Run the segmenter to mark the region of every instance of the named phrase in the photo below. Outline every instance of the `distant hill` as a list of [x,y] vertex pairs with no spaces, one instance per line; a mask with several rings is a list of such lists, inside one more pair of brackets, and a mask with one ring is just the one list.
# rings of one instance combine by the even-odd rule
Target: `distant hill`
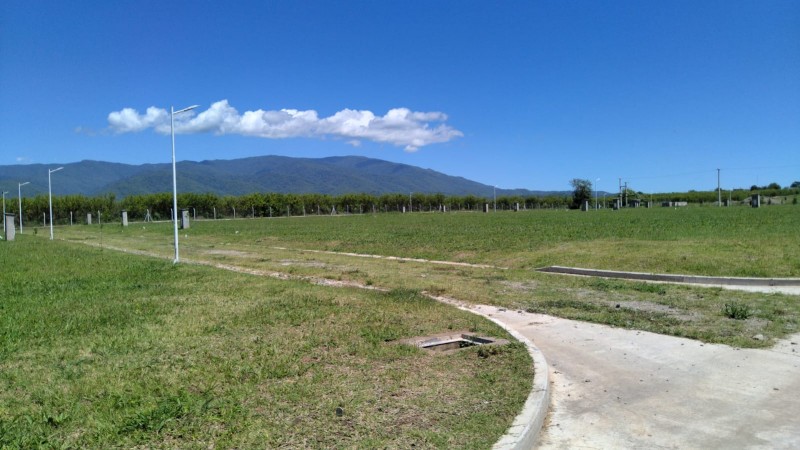
[[[358,156],[331,157],[315,159],[278,156],[261,156],[233,160],[185,161],[177,163],[177,179],[179,192],[213,193],[219,195],[240,195],[254,192],[315,193],[338,195],[349,193],[367,193],[376,195],[401,192],[440,193],[447,195],[473,195],[488,197],[493,196],[493,187],[463,178],[413,166]],[[120,197],[138,194],[172,191],[172,172],[171,163],[134,165],[96,161],[82,161],[78,163],[14,165],[0,166],[0,187],[14,197],[19,182],[31,181],[23,189],[23,196],[27,197],[48,192],[47,175],[48,169],[63,166],[65,170],[53,175],[53,195],[81,194],[91,196],[112,193]],[[560,194],[569,195],[569,192],[532,191],[524,189],[503,190],[498,188],[497,195],[519,195],[526,196]]]

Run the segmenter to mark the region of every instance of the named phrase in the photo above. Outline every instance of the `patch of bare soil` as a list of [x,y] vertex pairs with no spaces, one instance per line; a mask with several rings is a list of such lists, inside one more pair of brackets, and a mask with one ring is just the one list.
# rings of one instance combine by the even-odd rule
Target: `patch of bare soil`
[[602,302],[610,307],[617,308],[649,312],[663,313],[685,321],[697,320],[700,316],[696,313],[693,313],[666,305],[656,303],[639,301],[623,301],[619,302],[607,301]]
[[328,268],[328,265],[320,261],[303,261],[284,259],[278,262],[283,266],[298,266],[320,268]]
[[522,282],[516,281],[501,281],[501,284],[516,291],[529,292],[534,291],[537,287],[537,283],[533,281]]
[[204,250],[203,253],[209,255],[231,256],[234,257],[247,257],[251,258],[255,256],[251,253],[235,250],[214,249],[212,250]]

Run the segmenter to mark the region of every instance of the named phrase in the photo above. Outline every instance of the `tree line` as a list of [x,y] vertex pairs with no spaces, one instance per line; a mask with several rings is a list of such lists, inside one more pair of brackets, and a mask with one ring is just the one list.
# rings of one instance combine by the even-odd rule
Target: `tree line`
[[[403,194],[399,193],[378,195],[357,193],[334,196],[322,194],[253,193],[239,196],[221,196],[210,193],[178,193],[178,209],[187,209],[192,217],[205,218],[279,217],[284,216],[374,213],[394,212],[481,211],[486,203],[490,209],[513,210],[518,204],[520,209],[559,209],[577,207],[585,199],[594,204],[591,181],[574,186],[578,195],[516,196],[482,197],[473,195],[449,196],[439,193],[434,194],[418,193]],[[85,223],[87,214],[93,214],[93,221],[118,221],[122,211],[127,211],[128,219],[134,221],[150,220],[167,220],[171,218],[173,202],[171,193],[133,195],[118,199],[113,193],[99,196],[71,195],[53,197],[54,224]],[[712,203],[717,201],[717,190],[651,194],[629,190],[624,193],[625,200],[653,201],[656,205],[663,201],[686,201],[690,203]],[[31,198],[22,198],[24,223],[32,226],[45,224],[49,209],[48,195],[38,195]],[[800,194],[800,187],[762,189],[758,192],[764,196],[790,196]],[[745,201],[755,192],[745,189],[722,191],[723,200]],[[596,199],[600,207],[611,208],[618,194],[606,194]],[[16,202],[7,200],[6,211],[17,213]]]
[[[272,217],[310,215],[351,214],[395,212],[479,211],[487,204],[494,208],[494,199],[472,195],[458,196],[419,193],[374,195],[370,194],[346,194],[337,196],[320,194],[254,193],[238,196],[221,196],[210,193],[179,193],[178,198],[178,209],[187,209],[191,217],[210,219],[215,218]],[[54,224],[85,223],[87,214],[92,214],[94,224],[98,221],[118,221],[122,211],[126,211],[129,220],[136,221],[151,220],[169,220],[172,216],[173,199],[171,193],[132,195],[118,200],[114,194],[91,197],[82,195],[53,196]],[[497,210],[512,210],[518,203],[520,209],[566,208],[571,202],[570,196],[553,195],[544,197],[500,196],[496,199]],[[38,195],[31,198],[22,198],[24,224],[33,226],[45,224],[49,209],[48,195]],[[16,212],[9,202],[7,211]]]
[[[603,201],[598,202],[601,207],[612,207],[616,199],[620,199],[622,205],[628,205],[633,201],[646,202],[651,201],[656,205],[662,202],[683,202],[699,204],[716,203],[721,196],[723,201],[742,202],[748,200],[755,194],[767,197],[788,197],[800,194],[800,181],[795,181],[789,187],[783,188],[775,182],[765,186],[752,185],[750,189],[739,188],[730,190],[724,189],[719,192],[717,190],[703,191],[691,190],[687,192],[659,193],[650,194],[627,188],[623,189],[618,193],[604,195]],[[571,199],[569,203],[570,208],[577,209],[587,201],[592,205],[593,184],[590,180],[576,178],[569,181],[573,189]]]

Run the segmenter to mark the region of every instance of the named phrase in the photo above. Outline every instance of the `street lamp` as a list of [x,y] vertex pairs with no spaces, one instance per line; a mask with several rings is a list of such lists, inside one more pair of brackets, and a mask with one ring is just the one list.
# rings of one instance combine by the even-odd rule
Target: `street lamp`
[[173,263],[175,264],[179,262],[178,224],[177,219],[178,210],[177,209],[177,195],[176,172],[175,143],[174,124],[174,115],[192,110],[198,107],[200,105],[194,105],[177,111],[171,106],[171,129],[172,151],[172,161],[173,183],[173,210],[174,232],[174,241],[175,257]]
[[3,213],[3,220],[4,234],[6,230],[6,224],[5,211],[6,213],[5,206],[5,195],[8,194],[8,191],[3,191],[2,193]]
[[21,186],[29,184],[31,182],[25,182],[23,183],[18,183],[18,191],[19,211],[19,215],[20,233],[22,233],[23,221],[22,211],[21,194]]
[[51,178],[51,174],[58,171],[63,169],[63,167],[59,167],[55,169],[48,169],[48,177],[49,199],[49,208],[50,214],[49,218],[50,224],[50,240],[54,240],[53,229],[53,218],[52,199]]

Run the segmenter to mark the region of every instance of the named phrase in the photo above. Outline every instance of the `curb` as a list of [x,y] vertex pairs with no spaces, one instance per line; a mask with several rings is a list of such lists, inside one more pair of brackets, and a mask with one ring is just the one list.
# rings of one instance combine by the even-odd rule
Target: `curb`
[[534,376],[532,388],[521,411],[515,418],[508,430],[493,446],[493,450],[518,450],[534,448],[549,410],[550,398],[549,367],[543,353],[536,347],[532,341],[500,320],[480,310],[484,305],[466,305],[447,297],[429,296],[433,299],[486,318],[499,326],[525,345],[534,363]]
[[660,274],[603,270],[557,266],[550,266],[536,269],[538,272],[611,278],[650,281],[656,281],[677,283],[740,286],[761,286],[780,287],[784,286],[793,287],[800,286],[800,278],[762,278],[705,276],[670,274]]

